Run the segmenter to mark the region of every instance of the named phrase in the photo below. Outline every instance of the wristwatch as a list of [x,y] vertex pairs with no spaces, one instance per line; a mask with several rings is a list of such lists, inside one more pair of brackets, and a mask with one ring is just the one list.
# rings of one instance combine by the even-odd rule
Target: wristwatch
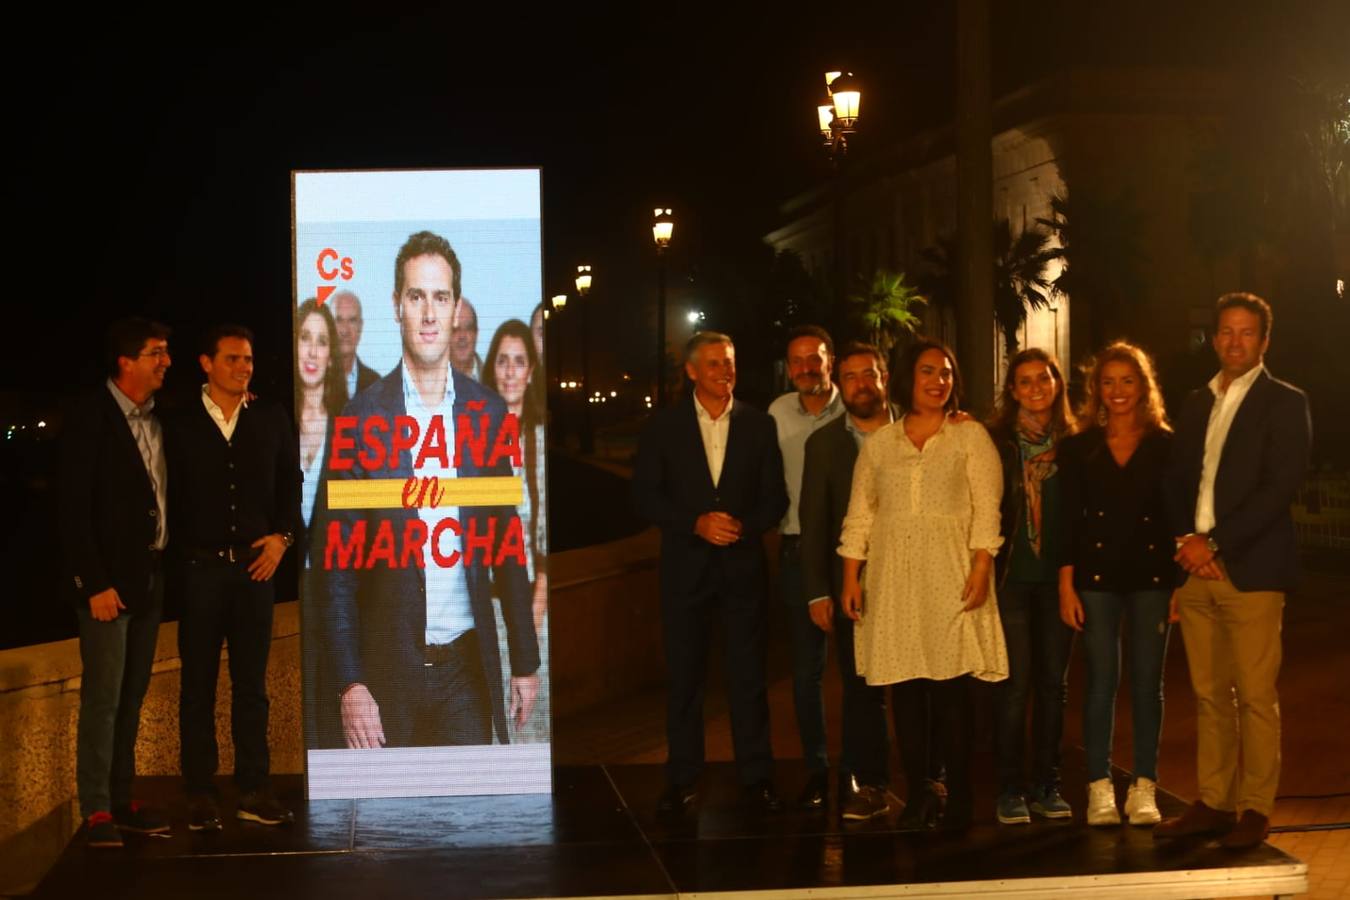
[[1216,540],[1212,536],[1206,535],[1206,546],[1213,554],[1218,555],[1219,551],[1219,546]]
[[289,548],[293,546],[294,542],[294,536],[292,532],[288,531],[280,534],[281,537],[286,547]]

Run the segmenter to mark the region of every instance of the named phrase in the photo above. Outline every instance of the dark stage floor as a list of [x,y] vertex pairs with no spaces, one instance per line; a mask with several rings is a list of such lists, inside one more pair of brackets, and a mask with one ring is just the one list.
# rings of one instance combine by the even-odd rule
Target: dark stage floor
[[[843,828],[835,811],[755,816],[741,807],[733,766],[722,762],[708,767],[694,813],[674,822],[658,820],[653,810],[664,779],[660,766],[572,766],[556,769],[554,795],[304,802],[301,780],[296,776],[277,778],[279,793],[298,813],[293,828],[268,828],[228,820],[222,834],[191,834],[185,828],[186,811],[176,778],[143,778],[141,795],[173,816],[176,830],[169,837],[131,837],[123,851],[87,850],[79,833],[34,897],[228,897],[338,900],[377,897],[683,897],[747,891],[749,896],[849,897],[998,895],[1013,896],[1226,896],[1283,894],[1306,890],[1306,866],[1270,845],[1235,854],[1201,842],[1155,842],[1148,828],[1089,828],[1078,820],[1001,827],[992,821],[992,802],[982,802],[975,827],[963,835],[896,833],[894,818]],[[785,799],[793,797],[806,777],[798,761],[779,763],[779,786]],[[1083,796],[1081,760],[1066,771],[1066,797]],[[1181,801],[1159,792],[1164,814],[1181,809]],[[225,812],[234,797],[225,790]]]

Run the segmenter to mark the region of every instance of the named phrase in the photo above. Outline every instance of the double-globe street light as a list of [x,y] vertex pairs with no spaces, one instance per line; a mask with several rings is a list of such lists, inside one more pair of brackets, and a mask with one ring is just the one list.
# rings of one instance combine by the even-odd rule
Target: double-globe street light
[[[592,267],[587,264],[577,265],[577,273],[575,279],[581,313],[582,388],[588,397],[591,383],[589,379],[589,369],[587,307],[586,299],[592,287]],[[586,403],[582,405],[583,429],[581,440],[583,452],[589,454],[593,449],[593,439],[591,425],[590,403]]]
[[652,229],[653,239],[656,246],[658,261],[658,291],[656,359],[655,373],[656,377],[656,409],[664,408],[666,381],[665,348],[666,342],[666,272],[665,251],[673,237],[674,222],[671,208],[655,208]]
[[834,194],[833,211],[833,277],[836,303],[842,303],[847,290],[842,255],[842,181],[840,167],[848,148],[848,136],[855,133],[861,102],[861,83],[851,72],[832,71],[824,74],[828,94],[817,106],[819,131],[829,152],[834,174],[833,183]]

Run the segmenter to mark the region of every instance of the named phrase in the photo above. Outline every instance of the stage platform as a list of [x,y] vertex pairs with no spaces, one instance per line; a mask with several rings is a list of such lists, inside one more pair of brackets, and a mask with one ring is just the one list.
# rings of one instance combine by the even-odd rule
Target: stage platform
[[[660,766],[578,766],[557,768],[553,795],[305,802],[299,776],[277,777],[278,796],[298,814],[293,827],[267,828],[233,820],[233,793],[224,787],[225,831],[210,835],[186,831],[186,807],[177,778],[145,778],[138,781],[140,796],[172,815],[175,831],[168,837],[129,836],[124,850],[86,849],[80,832],[33,897],[230,898],[308,900],[360,898],[727,897],[847,898],[992,896],[997,897],[1166,897],[1285,896],[1307,891],[1307,866],[1268,844],[1245,852],[1229,852],[1203,841],[1155,842],[1149,828],[1088,828],[1082,821],[1083,774],[1079,771],[1066,770],[1065,792],[1079,813],[1074,820],[999,827],[984,788],[975,826],[963,835],[899,833],[894,818],[843,826],[835,810],[759,816],[744,810],[731,764],[710,764],[692,813],[670,822],[654,814],[664,778]],[[806,778],[799,762],[780,762],[778,785],[785,802],[793,799]],[[1164,815],[1181,810],[1181,801],[1159,792]]]

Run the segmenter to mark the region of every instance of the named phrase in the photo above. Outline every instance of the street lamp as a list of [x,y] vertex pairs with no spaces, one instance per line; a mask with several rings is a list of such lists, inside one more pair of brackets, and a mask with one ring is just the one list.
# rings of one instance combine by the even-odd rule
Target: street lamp
[[824,73],[827,95],[817,106],[818,127],[825,146],[828,150],[834,172],[833,185],[833,279],[836,302],[842,302],[847,289],[842,252],[843,247],[842,224],[842,197],[843,191],[840,167],[847,150],[848,136],[855,133],[861,102],[861,83],[851,72],[832,71]]
[[[592,267],[586,263],[578,266],[575,282],[579,295],[581,318],[582,388],[588,390],[591,383],[589,379],[589,367],[587,313],[588,303],[584,302],[592,287]],[[582,446],[583,452],[590,454],[593,449],[593,438],[591,426],[590,403],[583,406],[583,423]]]
[[658,255],[658,287],[656,377],[656,400],[657,408],[662,408],[664,403],[666,375],[665,368],[666,283],[666,272],[665,251],[673,237],[674,222],[671,208],[655,208],[652,232]]
[[827,95],[817,106],[818,125],[825,145],[830,149],[832,161],[837,166],[841,157],[847,152],[847,136],[855,132],[860,109],[861,95],[861,83],[851,72],[832,71],[825,73]]
[[[561,342],[559,338],[559,327],[555,323],[551,329],[553,333],[553,337],[545,359],[546,364],[549,358],[556,359],[555,367],[558,381],[561,389],[563,372]],[[556,315],[561,313],[565,306],[568,298],[566,294],[558,294],[551,297],[548,305],[554,315],[551,317],[546,315],[546,321],[551,318],[556,322]]]

